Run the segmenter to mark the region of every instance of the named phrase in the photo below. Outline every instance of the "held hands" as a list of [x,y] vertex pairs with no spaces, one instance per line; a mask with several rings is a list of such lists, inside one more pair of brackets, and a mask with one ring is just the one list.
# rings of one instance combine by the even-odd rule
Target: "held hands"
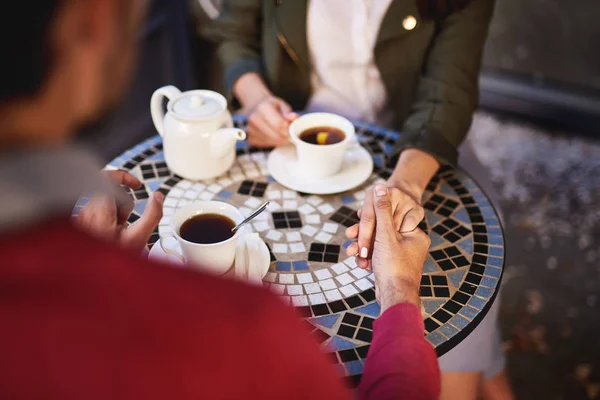
[[249,143],[253,146],[260,147],[274,147],[286,144],[288,141],[288,128],[290,123],[299,116],[295,113],[293,113],[290,105],[280,98],[270,95],[263,99],[249,111],[247,131]]
[[[144,212],[140,219],[128,227],[127,220],[133,209],[133,202],[125,209],[118,209],[115,200],[105,195],[95,195],[81,211],[75,221],[76,225],[98,237],[110,240],[116,240],[123,245],[137,251],[142,251],[152,233],[162,218],[162,205],[164,198],[163,193],[155,192],[148,201]],[[132,189],[139,189],[142,184],[138,179],[126,172],[125,171],[105,171],[106,176],[116,184],[126,186]]]
[[384,185],[378,185],[368,194],[372,202],[376,224],[371,261],[374,272],[377,297],[382,309],[382,313],[388,308],[396,304],[407,302],[420,306],[419,287],[424,263],[430,243],[429,237],[418,228],[408,232],[397,232],[398,224],[393,214],[394,210],[393,199],[389,189]]

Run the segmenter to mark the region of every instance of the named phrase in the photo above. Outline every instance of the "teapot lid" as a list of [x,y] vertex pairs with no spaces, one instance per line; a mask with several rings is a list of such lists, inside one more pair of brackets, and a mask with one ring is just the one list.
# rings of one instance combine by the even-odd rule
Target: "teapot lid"
[[177,98],[172,107],[173,112],[182,118],[191,119],[198,119],[216,116],[226,108],[226,102],[223,96],[217,93],[208,91],[190,91]]

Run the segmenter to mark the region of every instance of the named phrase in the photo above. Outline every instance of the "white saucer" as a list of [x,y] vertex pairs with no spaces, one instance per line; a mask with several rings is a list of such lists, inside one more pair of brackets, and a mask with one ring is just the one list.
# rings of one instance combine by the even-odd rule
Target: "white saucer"
[[307,178],[298,170],[295,146],[291,145],[274,149],[269,155],[268,160],[268,166],[269,174],[280,184],[296,191],[304,193],[322,195],[344,192],[354,188],[362,184],[370,177],[373,170],[373,161],[371,156],[367,150],[358,145],[353,146],[346,151],[341,170],[336,175],[320,180],[312,180]]
[[[181,260],[173,256],[166,254],[162,248],[159,241],[153,245],[148,254],[148,259],[161,262],[167,262],[178,266],[185,267]],[[269,250],[265,242],[261,238],[259,248],[260,253],[260,258],[264,260],[268,260],[269,265],[264,265],[265,276],[269,269],[270,263],[270,255]],[[165,242],[166,246],[181,255],[181,248],[174,238],[168,238]],[[235,277],[235,269],[232,265],[232,268],[221,276],[228,277]]]

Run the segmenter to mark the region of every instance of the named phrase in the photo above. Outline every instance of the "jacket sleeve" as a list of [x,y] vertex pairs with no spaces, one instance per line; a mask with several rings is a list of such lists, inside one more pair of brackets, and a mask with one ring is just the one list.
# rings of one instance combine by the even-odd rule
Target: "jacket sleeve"
[[223,67],[226,92],[229,99],[233,99],[232,90],[233,86],[239,77],[248,72],[256,72],[262,75],[261,46],[262,9],[260,0],[223,0],[221,13],[218,18],[210,22],[203,32],[203,36],[217,43],[217,54]]
[[440,394],[440,375],[436,353],[433,348],[424,337],[424,325],[420,310],[413,305],[405,303],[396,305],[385,311],[374,323],[373,338],[367,357],[362,379],[358,389],[359,400],[381,400],[392,399],[431,400],[438,399]]
[[418,85],[416,100],[401,129],[402,135],[397,143],[396,155],[406,148],[418,148],[435,156],[440,162],[456,165],[458,156],[457,148],[465,136],[470,126],[473,114],[478,104],[478,80],[484,44],[494,5],[494,0],[474,0],[463,9],[450,15],[439,22],[437,32],[426,60]]

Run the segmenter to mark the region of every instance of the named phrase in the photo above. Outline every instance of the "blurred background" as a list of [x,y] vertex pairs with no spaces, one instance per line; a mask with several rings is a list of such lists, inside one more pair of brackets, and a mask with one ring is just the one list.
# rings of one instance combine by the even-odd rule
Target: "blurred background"
[[[600,0],[497,0],[484,57],[480,85],[480,110],[475,117],[470,134],[477,155],[502,199],[501,209],[507,241],[507,262],[503,283],[501,321],[505,348],[508,353],[508,371],[519,399],[600,399],[600,230],[600,22]],[[149,111],[150,98],[155,88],[171,83],[183,90],[195,88],[221,89],[221,77],[213,46],[200,38],[197,33],[220,10],[219,0],[148,0],[151,5],[150,16],[139,38],[143,49],[135,81],[127,98],[112,116],[85,130],[85,142],[97,148],[106,162],[143,139],[155,134]]]

